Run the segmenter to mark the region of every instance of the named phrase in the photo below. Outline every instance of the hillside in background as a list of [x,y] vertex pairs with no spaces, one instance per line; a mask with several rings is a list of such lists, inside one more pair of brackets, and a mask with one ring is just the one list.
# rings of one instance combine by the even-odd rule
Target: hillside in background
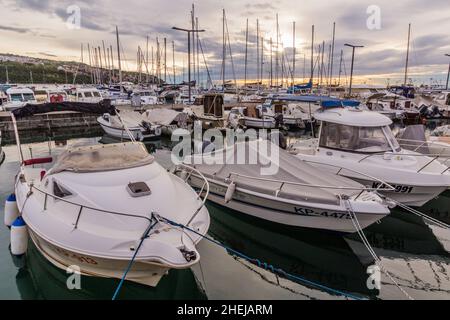
[[[7,83],[7,74],[8,72],[9,83],[16,83],[25,84],[38,83],[65,84],[69,83],[84,84],[88,84],[92,83],[91,76],[91,71],[94,69],[85,64],[75,62],[59,61],[7,54],[0,54],[0,83]],[[123,72],[123,81],[138,83],[139,74],[135,72]],[[101,72],[104,83],[109,83],[110,71],[102,69]],[[154,83],[159,82],[155,76],[150,76],[150,83]],[[118,81],[118,71],[114,70],[114,81]],[[147,75],[142,75],[142,80],[145,81]]]

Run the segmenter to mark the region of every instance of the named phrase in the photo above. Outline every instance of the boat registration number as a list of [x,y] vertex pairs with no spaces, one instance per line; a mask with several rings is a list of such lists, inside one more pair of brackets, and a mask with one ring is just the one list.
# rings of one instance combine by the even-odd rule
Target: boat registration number
[[[408,194],[412,193],[412,192],[414,188],[409,186],[397,185],[391,185],[394,189],[395,187],[395,191],[392,192],[399,193],[408,193]],[[373,188],[375,189],[379,188],[382,184],[379,182],[374,182],[373,184]]]
[[330,212],[326,211],[318,212],[312,209],[301,208],[295,207],[297,208],[294,208],[296,214],[306,216],[318,216],[328,218],[342,219],[346,219],[350,220],[351,219],[351,215],[349,213],[345,212]]
[[69,252],[60,248],[55,248],[57,252],[69,258],[77,260],[81,263],[93,265],[97,265],[99,263],[93,259],[89,257],[82,256],[71,252]]

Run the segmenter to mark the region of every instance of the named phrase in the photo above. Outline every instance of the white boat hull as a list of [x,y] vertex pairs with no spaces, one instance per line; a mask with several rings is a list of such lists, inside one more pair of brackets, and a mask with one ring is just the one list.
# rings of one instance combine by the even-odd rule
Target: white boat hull
[[[355,233],[356,231],[350,213],[341,205],[323,204],[318,207],[314,207],[312,202],[304,202],[284,201],[275,197],[262,197],[257,194],[251,192],[247,192],[237,189],[231,201],[225,204],[225,195],[227,192],[227,187],[209,179],[210,187],[210,192],[208,200],[230,209],[255,217],[284,225],[307,228],[326,230],[341,233]],[[364,203],[350,200],[354,211],[363,229],[379,221],[391,212],[387,210],[378,213],[379,206],[371,206],[375,203]],[[197,179],[192,177],[189,182],[195,187],[202,187]]]
[[[112,278],[121,279],[129,264],[129,260],[118,260],[99,258],[61,248],[52,244],[29,229],[30,237],[38,250],[47,260],[57,267],[65,271],[72,267],[78,267],[82,275],[94,277]],[[168,272],[169,268],[155,264],[147,263],[144,261],[135,261],[126,278],[129,281],[155,287],[164,275]]]
[[[119,139],[130,140],[130,138],[125,129],[121,129],[112,127],[99,122],[99,123],[106,134]],[[129,130],[132,135],[136,141],[142,141],[146,139],[148,139],[157,138],[161,136],[161,132],[160,128],[159,131],[153,134],[154,133],[148,133],[139,128],[129,128]]]
[[265,129],[274,129],[276,128],[276,124],[274,120],[272,119],[262,119],[245,117],[244,119],[245,123],[245,126],[250,128]]

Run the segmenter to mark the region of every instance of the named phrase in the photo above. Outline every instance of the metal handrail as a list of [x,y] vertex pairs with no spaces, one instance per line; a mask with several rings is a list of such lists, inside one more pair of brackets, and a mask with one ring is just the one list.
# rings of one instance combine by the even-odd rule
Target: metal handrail
[[[44,201],[44,206],[43,210],[46,211],[47,210],[48,198],[49,197],[54,199],[80,208],[77,217],[74,227],[76,230],[78,227],[82,212],[86,209],[101,213],[132,218],[141,219],[148,221],[150,225],[152,222],[152,217],[141,216],[139,215],[126,213],[107,210],[92,207],[73,202],[54,195],[40,189],[33,185],[29,187],[39,192],[45,196]],[[206,190],[206,195],[203,200],[201,206],[196,210],[194,214],[186,225],[189,225],[192,221],[197,215],[205,204],[208,196],[209,196],[209,183],[203,175],[195,169],[189,166],[183,165],[183,167],[188,168],[194,171],[198,172],[205,182],[202,189],[198,195],[198,199],[201,199],[201,194]]]
[[47,209],[47,202],[48,197],[52,198],[54,199],[80,208],[78,213],[77,218],[74,229],[77,229],[81,214],[84,209],[95,211],[101,213],[127,217],[140,219],[147,220],[151,224],[151,218],[143,216],[107,210],[92,207],[84,205],[79,204],[62,198],[49,193],[40,189],[33,185],[31,185],[30,188],[35,190],[46,196],[45,197],[44,202],[44,206],[43,210],[46,211]]
[[[316,185],[310,184],[293,182],[289,181],[283,181],[275,179],[271,179],[255,177],[245,175],[231,172],[228,177],[231,181],[231,176],[237,176],[239,177],[251,179],[259,181],[272,182],[279,183],[281,184],[281,188],[286,184],[290,185],[310,187],[324,189],[350,190],[359,191],[392,191],[396,189],[365,188],[367,187],[359,188],[350,187],[330,186]],[[282,190],[277,190],[279,191],[278,192]]]
[[[311,163],[315,164],[328,166],[340,169],[340,170],[335,174],[340,176],[341,171],[346,170],[363,176],[369,178],[378,182],[380,182],[380,187],[376,189],[372,190],[373,191],[394,191],[396,190],[393,186],[386,182],[378,178],[372,176],[365,173],[360,172],[356,170],[337,166],[335,165],[323,163],[307,160],[301,160],[307,163]],[[387,187],[389,189],[380,189],[383,185]]]
[[[391,152],[384,152],[380,153],[377,153],[369,155],[359,160],[358,163],[361,163],[366,160],[372,157],[376,156],[380,156],[388,154],[394,156],[401,156],[422,157],[435,157],[419,170],[418,169],[417,173],[423,172],[422,171],[429,166],[435,161],[437,161],[440,157],[446,157],[442,155],[430,154],[419,154],[421,153],[414,154]],[[445,163],[450,159],[447,159],[444,163],[440,162],[439,163],[440,165],[447,166],[447,168],[441,173],[440,174],[442,175],[447,172],[450,168]]]

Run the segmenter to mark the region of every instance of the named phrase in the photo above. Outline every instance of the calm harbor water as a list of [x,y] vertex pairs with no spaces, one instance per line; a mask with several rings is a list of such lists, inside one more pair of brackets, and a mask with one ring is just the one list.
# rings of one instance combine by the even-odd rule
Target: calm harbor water
[[[359,238],[354,235],[344,237],[320,231],[287,227],[266,222],[208,203],[211,219],[209,235],[227,246],[305,279],[339,290],[372,299],[406,299],[405,295],[393,284],[392,280],[383,275],[381,290],[369,290],[367,286],[367,268],[374,263]],[[171,270],[155,289],[126,282],[119,299],[340,299],[344,298],[301,283],[290,281],[231,255],[225,249],[203,240],[198,247],[202,256],[201,263],[190,270],[177,271]],[[380,223],[365,230],[366,235],[386,268],[403,290],[416,299],[450,299],[450,231],[427,225],[421,218],[396,209]],[[31,244],[26,258],[19,260],[12,258],[9,251],[9,230],[0,223],[0,299],[111,299],[119,280],[82,277],[82,290],[68,290],[66,284],[68,275],[45,260]],[[55,155],[68,144],[83,143],[110,143],[115,141],[102,135],[97,129],[60,133],[54,131],[50,134],[39,132],[22,136],[25,156],[42,156]],[[17,147],[12,144],[4,147],[7,161],[0,167],[0,210],[2,214],[5,198],[13,192],[14,177],[19,167]],[[448,192],[420,209],[425,213],[450,224],[450,196]],[[148,148],[163,166],[170,166],[170,141],[161,140],[147,143]]]

